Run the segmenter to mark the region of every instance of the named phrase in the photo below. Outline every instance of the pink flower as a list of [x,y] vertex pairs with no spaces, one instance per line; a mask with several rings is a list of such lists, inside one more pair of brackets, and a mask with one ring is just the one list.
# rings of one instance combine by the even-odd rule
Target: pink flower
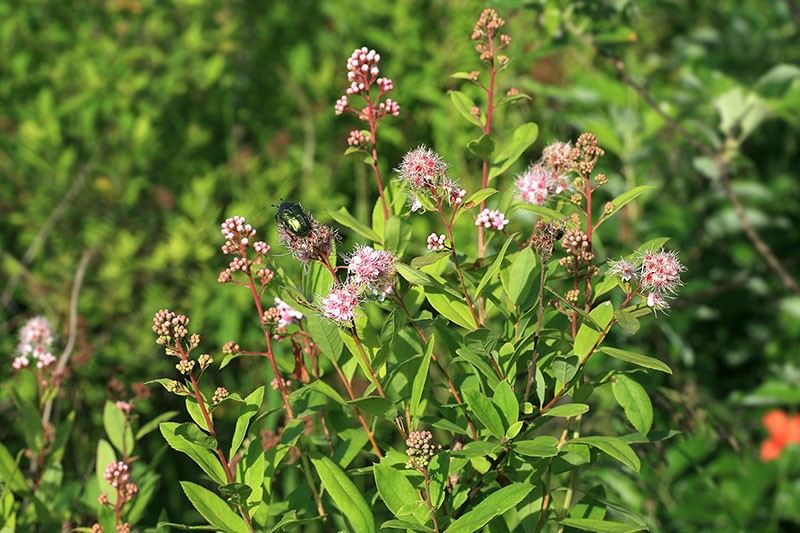
[[27,368],[30,362],[28,358],[24,356],[19,356],[14,359],[12,366],[15,370],[19,370],[23,368]]
[[642,254],[641,259],[641,277],[642,289],[656,291],[662,293],[675,293],[678,287],[682,285],[680,275],[685,269],[678,259],[677,255],[674,251],[666,252],[663,249],[657,252],[650,251]]
[[43,354],[38,358],[37,367],[40,369],[48,367],[56,361],[56,357],[48,352]]
[[290,306],[280,298],[276,297],[274,300],[275,306],[280,313],[280,318],[278,322],[278,328],[284,328],[290,324],[294,320],[301,321],[304,315]]
[[518,177],[515,183],[519,197],[526,202],[535,205],[543,205],[550,195],[549,186],[552,173],[540,164],[534,164]]
[[221,232],[227,241],[222,247],[223,254],[230,254],[235,253],[242,254],[245,248],[256,233],[250,224],[247,224],[244,217],[234,216],[224,221],[221,226]]
[[[399,116],[400,107],[396,102],[388,98],[381,102],[382,96],[394,89],[392,80],[385,77],[379,77],[380,71],[378,64],[381,58],[378,53],[365,47],[361,47],[354,50],[347,62],[348,78],[349,86],[342,97],[338,99],[334,107],[335,112],[338,116],[347,111],[354,111],[362,121],[379,120],[387,115]],[[361,111],[356,111],[349,105],[348,96],[360,95],[368,101],[368,107]],[[378,94],[370,96],[370,89],[374,86],[378,86]]]
[[359,302],[357,293],[358,287],[353,284],[348,284],[340,287],[334,287],[330,292],[327,298],[321,299],[320,304],[323,316],[345,325],[351,324],[355,317],[355,312]]
[[435,187],[445,175],[449,165],[435,152],[422,145],[406,153],[400,165],[396,170],[399,174],[399,179],[406,182],[413,188],[421,189],[422,188]]
[[347,260],[350,278],[355,285],[365,285],[375,290],[383,291],[391,285],[391,278],[396,272],[394,265],[398,258],[386,250],[376,250],[368,246],[360,246]]
[[654,308],[661,309],[669,309],[670,306],[668,301],[665,296],[661,294],[656,292],[648,293],[647,300],[647,305]]
[[128,402],[122,401],[117,401],[116,403],[115,401],[115,406],[122,412],[126,414],[130,413],[132,409],[132,404]]
[[572,163],[570,155],[572,151],[571,144],[558,141],[555,141],[543,149],[542,153],[541,162],[550,170],[557,174],[561,174],[569,171]]
[[609,273],[619,275],[621,280],[625,282],[631,281],[634,276],[638,266],[636,263],[632,263],[622,259],[618,261],[609,260]]
[[491,210],[486,208],[477,215],[475,223],[476,226],[482,226],[486,228],[493,228],[501,231],[509,222],[501,212],[497,210]]
[[427,248],[434,251],[442,251],[445,247],[445,240],[446,238],[444,234],[438,236],[434,233],[431,233],[427,239]]

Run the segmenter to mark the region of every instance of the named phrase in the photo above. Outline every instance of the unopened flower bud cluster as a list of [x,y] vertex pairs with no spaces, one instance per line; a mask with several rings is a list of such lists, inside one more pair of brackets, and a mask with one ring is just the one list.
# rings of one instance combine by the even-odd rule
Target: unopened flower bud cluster
[[[395,88],[390,78],[380,76],[379,63],[382,57],[377,52],[366,47],[362,47],[354,50],[347,62],[348,80],[350,84],[343,95],[336,102],[334,108],[336,114],[340,115],[347,111],[353,112],[360,120],[371,123],[373,127],[383,118],[388,115],[398,116],[401,108],[397,102],[385,96]],[[362,134],[351,132],[347,142],[352,146],[362,146],[372,140]],[[354,95],[363,99],[366,105],[361,109],[352,108],[350,100]],[[377,86],[377,92],[371,90]]]
[[428,431],[415,431],[408,434],[406,442],[407,448],[406,453],[409,457],[406,466],[413,469],[422,470],[427,467],[432,457],[442,449],[442,446],[434,443],[432,434]]

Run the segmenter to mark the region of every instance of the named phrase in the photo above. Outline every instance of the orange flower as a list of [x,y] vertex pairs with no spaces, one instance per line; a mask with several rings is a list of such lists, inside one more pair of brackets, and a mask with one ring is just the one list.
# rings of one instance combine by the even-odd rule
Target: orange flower
[[769,434],[770,438],[762,443],[760,458],[764,462],[776,459],[780,456],[784,447],[790,444],[796,444],[800,443],[800,413],[790,418],[784,411],[776,410],[770,410],[763,417],[763,422]]

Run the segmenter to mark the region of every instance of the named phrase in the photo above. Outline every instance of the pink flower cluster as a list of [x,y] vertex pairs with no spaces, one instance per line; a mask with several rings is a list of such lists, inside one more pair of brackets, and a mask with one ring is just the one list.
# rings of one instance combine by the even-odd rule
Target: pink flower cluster
[[476,226],[482,226],[486,228],[491,228],[502,231],[509,222],[499,210],[491,210],[486,208],[477,215],[475,223]]
[[460,188],[457,182],[447,176],[448,165],[439,154],[423,145],[421,145],[405,154],[399,167],[394,170],[398,173],[398,181],[405,183],[409,190],[409,197],[411,201],[411,210],[416,211],[422,207],[421,196],[429,197],[438,204],[446,202],[451,206],[457,208],[462,205],[467,191]]
[[572,149],[569,143],[554,142],[544,149],[540,160],[534,163],[522,174],[517,177],[516,186],[519,197],[525,202],[535,205],[543,205],[550,196],[561,193],[569,187],[568,174],[571,168]]
[[320,304],[322,315],[343,325],[351,324],[355,317],[355,312],[359,302],[358,293],[358,287],[353,284],[346,284],[332,289],[327,297],[321,299]]
[[406,453],[409,457],[406,467],[420,470],[427,468],[431,458],[442,449],[442,445],[437,445],[433,443],[433,435],[428,431],[414,431],[409,433],[406,442],[407,448]]
[[609,273],[618,275],[622,281],[635,284],[637,293],[640,289],[647,294],[638,293],[646,297],[648,306],[658,309],[664,309],[669,308],[668,299],[672,297],[683,284],[679,276],[687,269],[680,262],[676,252],[662,250],[656,251],[650,250],[636,255],[632,260],[609,261]]
[[396,273],[395,263],[398,258],[393,254],[385,250],[376,250],[369,246],[360,246],[350,255],[344,258],[347,264],[348,276],[347,280],[343,285],[334,287],[326,298],[321,299],[320,304],[322,315],[344,325],[350,324],[353,320],[362,294],[366,289],[370,290],[381,299],[391,293],[393,285],[393,277]]
[[54,337],[51,326],[47,319],[41,316],[30,318],[20,330],[20,341],[17,347],[18,355],[12,363],[12,367],[16,370],[20,370],[29,366],[32,358],[36,363],[37,368],[41,369],[49,367],[56,361],[56,357],[51,353],[52,345],[54,341]]
[[[270,246],[262,241],[253,241],[257,231],[247,222],[244,217],[234,216],[224,221],[221,226],[221,232],[226,241],[222,248],[224,255],[233,254],[238,255],[231,260],[227,269],[220,273],[218,283],[226,283],[232,280],[233,274],[238,271],[249,272],[251,264],[247,258],[247,249],[250,245],[257,252],[253,264],[263,264],[263,257],[270,251]],[[262,268],[256,273],[262,284],[268,283],[273,278],[273,272],[267,268]]]
[[129,469],[127,464],[121,461],[116,461],[108,464],[103,476],[105,480],[109,482],[112,487],[117,488],[124,485],[130,477],[128,471]]
[[274,300],[275,308],[280,312],[280,317],[277,324],[279,328],[285,328],[292,323],[293,319],[299,322],[303,318],[303,314],[295,309],[276,296]]
[[[384,98],[385,94],[393,90],[394,86],[391,79],[384,77],[379,77],[380,71],[378,64],[381,58],[378,53],[365,47],[361,47],[354,50],[347,62],[348,78],[350,85],[346,90],[346,94],[339,98],[334,107],[336,115],[340,115],[347,111],[353,112],[363,121],[375,123],[387,115],[398,116],[400,111],[399,104],[390,98]],[[366,102],[366,107],[360,111],[352,109],[348,96],[361,96]],[[370,93],[373,86],[378,88],[377,96]]]

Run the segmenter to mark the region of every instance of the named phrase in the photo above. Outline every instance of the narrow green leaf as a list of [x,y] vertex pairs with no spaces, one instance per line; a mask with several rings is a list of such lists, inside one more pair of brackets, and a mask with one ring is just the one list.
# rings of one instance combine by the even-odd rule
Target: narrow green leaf
[[445,451],[440,451],[431,458],[428,466],[428,470],[430,481],[430,495],[431,503],[434,509],[438,509],[444,501],[445,490],[449,477],[450,459],[449,452]]
[[490,386],[495,386],[500,382],[497,374],[486,360],[487,357],[493,357],[489,355],[482,356],[466,348],[459,348],[455,353],[460,357],[454,360],[454,362],[460,362],[460,360],[464,360],[481,373],[487,380]]
[[162,413],[149,421],[140,427],[135,436],[135,440],[139,440],[159,427],[160,423],[169,421],[179,414],[179,412],[173,410]]
[[427,381],[431,359],[435,343],[435,334],[432,334],[428,341],[428,344],[423,355],[412,385],[412,390],[409,405],[409,411],[412,421],[412,427],[416,427],[416,423],[419,418],[423,414],[420,407],[422,397]]
[[394,420],[398,415],[398,411],[393,402],[385,398],[373,396],[368,396],[346,402],[356,406],[360,409],[380,418],[387,420]]
[[463,457],[468,459],[487,456],[499,448],[499,444],[483,440],[468,442],[462,450],[450,452],[452,457]]
[[507,270],[508,276],[501,276],[501,280],[506,293],[513,304],[517,306],[521,305],[528,297],[530,292],[534,290],[534,281],[537,276],[536,268],[537,262],[536,256],[531,248],[525,248],[514,256],[509,269]]
[[564,518],[559,523],[565,526],[574,528],[586,531],[590,531],[602,533],[632,533],[649,529],[644,526],[586,518]]
[[342,470],[329,458],[313,451],[310,458],[315,467],[323,485],[342,514],[351,526],[351,530],[366,533],[375,531],[374,519],[371,511],[361,492]]
[[133,451],[134,441],[132,430],[130,424],[126,424],[125,416],[112,402],[106,401],[104,407],[103,419],[105,431],[110,442],[117,449],[121,455],[126,456],[132,455]]
[[233,457],[238,450],[246,435],[249,422],[258,411],[263,401],[265,386],[262,385],[244,399],[244,404],[240,404],[240,411],[236,423],[234,433],[230,450],[229,457]]
[[[192,396],[187,396],[185,399],[185,403],[186,409],[194,422],[202,429],[208,432],[209,428],[202,410],[196,399]],[[213,413],[210,412],[207,405],[205,405],[208,416],[213,425]]]
[[350,214],[346,207],[342,207],[337,211],[329,209],[328,212],[334,220],[343,226],[354,231],[363,237],[377,243],[382,243],[383,241],[379,235],[371,228],[358,220]]
[[[491,135],[484,134],[480,138],[469,141],[466,146],[471,153],[480,159],[486,161],[490,160],[495,147]],[[467,201],[464,206],[468,208],[472,206]]]
[[418,269],[425,266],[431,265],[451,256],[451,252],[444,250],[442,251],[436,251],[430,252],[422,256],[416,257],[411,260],[410,265],[412,267]]
[[477,329],[475,322],[469,307],[465,302],[463,298],[459,299],[448,292],[437,287],[429,286],[425,288],[425,296],[429,303],[443,316],[452,322],[471,331]]
[[571,403],[554,407],[544,412],[542,416],[561,417],[571,417],[583,414],[589,411],[589,406],[581,403]]
[[641,465],[639,458],[628,444],[619,438],[607,436],[590,436],[571,440],[570,442],[574,444],[580,443],[589,445],[598,449],[617,460],[628,466],[638,473]]
[[314,390],[322,394],[343,406],[347,404],[343,397],[334,389],[328,384],[321,380],[316,380],[306,386],[310,389]]
[[472,509],[450,524],[447,533],[471,533],[480,529],[497,516],[501,515],[521,502],[530,492],[534,488],[532,484],[514,483],[496,491],[477,504]]
[[315,315],[308,314],[305,317],[309,331],[321,352],[332,361],[337,362],[340,356],[343,348],[343,342],[339,335],[339,329],[334,324]]
[[412,232],[412,228],[410,224],[402,222],[400,218],[396,216],[392,216],[385,222],[384,237],[384,249],[391,251],[398,255],[402,255],[411,237]]
[[210,477],[219,484],[223,484],[227,483],[225,472],[216,455],[209,450],[190,441],[183,436],[176,433],[179,424],[174,422],[163,422],[159,427],[162,434],[169,445],[174,449],[184,453],[194,460],[203,470]]
[[615,348],[607,347],[601,347],[600,351],[614,358],[643,367],[663,372],[668,374],[672,374],[670,367],[665,363],[658,359],[643,355]]
[[582,360],[591,353],[601,336],[601,330],[605,329],[611,321],[613,317],[613,307],[611,303],[607,301],[596,306],[589,314],[597,326],[598,329],[587,323],[582,324],[577,333],[574,343],[575,354]]
[[502,419],[493,403],[478,389],[466,389],[462,392],[469,407],[480,421],[490,432],[495,437],[499,439],[504,436],[505,429],[503,425]]
[[[411,284],[425,287],[426,286],[437,286],[441,284],[426,273],[416,268],[414,268],[403,263],[397,262],[395,266],[399,274]],[[446,253],[450,256],[450,251]]]
[[401,520],[390,520],[382,523],[379,530],[392,529],[396,529],[407,530],[425,533],[435,533],[434,529],[423,525]]
[[464,208],[468,208],[472,205],[477,205],[498,192],[497,189],[491,188],[485,188],[477,191],[467,197],[464,203]]
[[503,419],[505,430],[518,421],[519,415],[519,407],[517,399],[510,385],[506,381],[502,381],[496,385],[493,396],[492,401],[498,409],[499,413]]
[[[395,517],[400,518],[411,516],[416,516],[418,522],[424,522],[424,508],[422,516],[415,513],[406,512],[408,503],[419,499],[418,493],[406,476],[403,472],[385,464],[375,464],[373,468],[373,472],[378,492],[380,497]],[[384,457],[382,463],[386,462]]]
[[509,236],[497,255],[495,259],[482,278],[476,290],[474,299],[477,299],[481,294],[486,285],[496,276],[500,268],[506,252],[509,246],[513,242],[514,236]]
[[621,194],[612,200],[613,208],[609,212],[604,211],[602,215],[595,225],[595,229],[599,227],[602,223],[610,218],[623,207],[638,197],[645,193],[655,189],[655,186],[645,185],[641,185],[633,188]]
[[637,382],[627,375],[619,374],[614,377],[612,385],[612,391],[617,402],[623,409],[627,418],[638,432],[644,436],[648,434],[652,425],[653,419],[653,410],[651,401],[645,389]]
[[625,309],[619,309],[614,312],[614,317],[619,325],[630,334],[635,334],[640,328],[640,324],[638,319]]
[[0,477],[5,484],[15,493],[26,493],[30,491],[25,476],[19,467],[18,460],[17,462],[4,445],[0,442]]
[[210,524],[223,531],[234,533],[247,533],[249,530],[243,518],[233,511],[225,501],[214,493],[203,487],[188,481],[181,481],[180,484],[187,497],[195,508]]
[[99,438],[96,450],[96,478],[101,492],[106,492],[110,503],[115,505],[117,501],[117,494],[108,481],[104,477],[106,467],[117,460],[117,456],[114,447],[107,441]]
[[558,455],[558,438],[551,436],[540,436],[529,440],[517,441],[512,444],[513,451],[518,454],[529,457],[552,457]]
[[35,405],[20,395],[17,390],[12,388],[11,393],[15,404],[20,414],[19,421],[27,447],[37,454],[42,450],[44,436],[41,421],[41,414]]
[[469,122],[479,127],[483,127],[482,121],[471,113],[472,109],[477,107],[471,99],[465,94],[459,91],[449,91],[449,95],[452,103],[461,116]]
[[538,135],[538,125],[534,123],[526,123],[518,127],[514,132],[511,139],[497,152],[493,160],[489,175],[489,181],[502,174],[506,170],[523,154],[525,150],[535,142]]
[[177,425],[175,428],[175,434],[182,437],[191,443],[210,450],[215,450],[217,445],[216,440],[208,434],[203,431],[195,424],[191,422],[187,422]]

